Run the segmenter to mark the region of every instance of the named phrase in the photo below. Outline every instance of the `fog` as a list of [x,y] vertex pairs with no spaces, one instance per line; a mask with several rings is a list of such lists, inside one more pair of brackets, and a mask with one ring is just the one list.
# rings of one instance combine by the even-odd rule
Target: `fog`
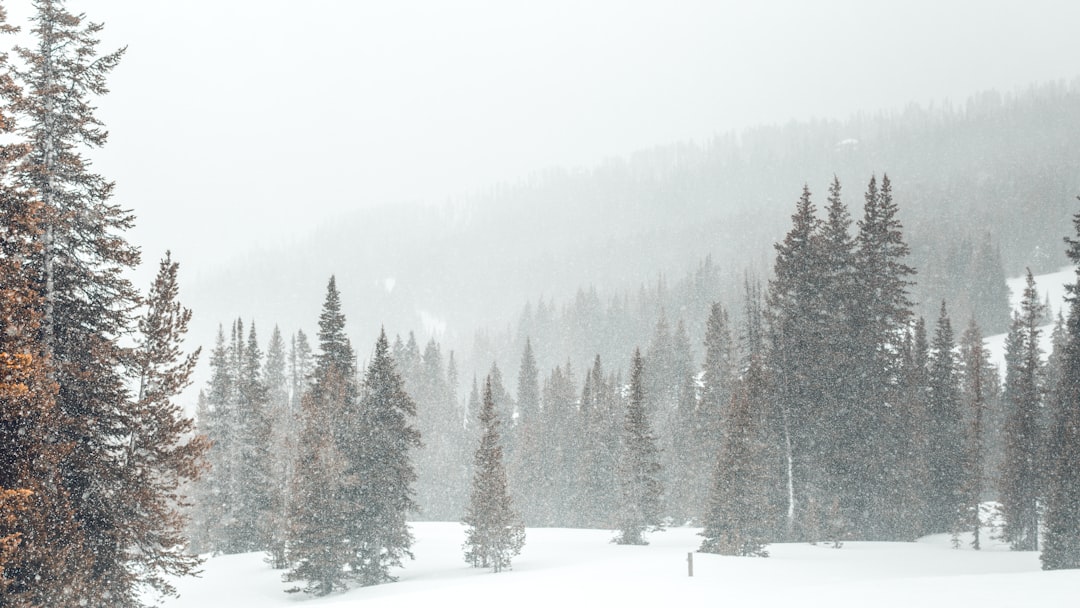
[[[117,181],[117,199],[139,217],[132,239],[143,247],[149,266],[169,247],[189,278],[208,275],[237,254],[294,240],[358,207],[405,201],[440,203],[554,166],[587,166],[640,149],[789,119],[831,118],[965,96],[988,87],[1008,91],[1031,83],[1077,76],[1074,30],[1080,6],[1067,0],[1026,2],[760,2],[558,1],[380,2],[245,0],[194,0],[183,3],[101,0],[71,4],[105,26],[102,50],[128,45],[126,57],[110,79],[112,94],[99,100],[100,116],[112,134],[107,148],[92,154],[99,171]],[[29,10],[10,2],[13,23]]]

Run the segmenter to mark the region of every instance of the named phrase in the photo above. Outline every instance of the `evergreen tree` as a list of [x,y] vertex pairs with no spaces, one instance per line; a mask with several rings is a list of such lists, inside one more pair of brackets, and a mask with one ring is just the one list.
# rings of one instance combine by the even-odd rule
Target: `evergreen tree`
[[347,587],[348,580],[360,575],[353,565],[359,550],[355,529],[367,506],[355,491],[369,481],[357,468],[355,460],[349,452],[362,442],[363,426],[351,433],[360,422],[358,413],[355,356],[344,330],[345,320],[335,279],[331,276],[320,317],[318,337],[320,349],[312,375],[312,386],[302,397],[301,427],[296,466],[290,485],[287,555],[291,568],[284,576],[285,581],[306,581],[302,591],[322,595]]
[[954,339],[950,321],[943,301],[931,348],[931,355],[929,363],[929,385],[927,410],[930,418],[930,441],[928,509],[930,530],[938,532],[952,531],[956,518],[956,513],[961,503],[960,484],[963,478],[963,421]]
[[294,413],[298,413],[300,409],[300,402],[303,395],[308,390],[313,369],[313,363],[312,351],[306,335],[302,330],[298,330],[291,340],[289,355],[289,371],[290,407]]
[[618,499],[617,479],[610,472],[617,470],[619,455],[619,399],[613,379],[605,378],[599,354],[586,376],[581,401],[581,414],[584,420],[582,456],[579,461],[578,476],[582,494],[579,510],[585,527],[610,529],[615,525],[611,514],[615,512]]
[[[511,449],[506,452],[512,475],[510,479],[511,494],[516,503],[523,505],[522,517],[530,525],[539,525],[545,515],[542,503],[548,497],[545,486],[551,482],[544,469],[547,459],[546,449],[550,447],[543,443],[543,432],[539,375],[531,338],[526,336],[518,373],[518,417],[513,426],[506,429]],[[474,443],[479,441],[479,435],[474,438]],[[479,410],[471,415],[479,416]]]
[[764,371],[755,359],[732,399],[731,410],[722,447],[718,454],[707,513],[701,534],[705,539],[698,551],[728,555],[768,557],[766,546],[775,529],[776,507],[770,500],[767,467],[769,449],[764,432],[767,395]]
[[342,415],[344,403],[355,396],[355,380],[338,366],[331,365],[316,370],[314,386],[302,397],[301,424],[295,470],[290,486],[287,556],[290,568],[283,578],[287,581],[304,581],[305,586],[289,589],[324,596],[338,589],[346,589],[349,575],[344,571],[352,556],[352,548],[343,532],[356,513],[342,495],[342,481],[347,469],[345,458],[334,441],[334,428]]
[[124,275],[138,264],[138,252],[122,235],[133,224],[130,214],[109,201],[114,184],[91,172],[84,151],[104,145],[108,135],[94,113],[93,99],[106,93],[106,76],[117,65],[123,50],[103,56],[96,51],[101,27],[67,11],[61,0],[35,0],[31,32],[36,46],[16,49],[25,68],[16,74],[25,94],[16,103],[23,126],[19,133],[29,143],[29,153],[21,164],[17,178],[24,187],[34,191],[42,203],[40,249],[30,260],[29,269],[39,282],[37,289],[43,298],[41,326],[48,377],[58,384],[59,425],[54,429],[59,443],[73,447],[63,455],[61,480],[82,533],[81,568],[93,577],[80,599],[92,604],[122,607],[140,605],[136,585],[141,576],[129,553],[141,545],[154,542],[146,528],[133,527],[122,519],[138,511],[141,488],[129,486],[121,446],[134,430],[126,425],[134,420],[126,412],[131,401],[123,365],[131,356],[120,340],[128,335],[138,295]]
[[[237,350],[238,359],[237,410],[241,427],[238,434],[240,443],[235,466],[238,476],[232,532],[234,552],[249,552],[269,549],[270,532],[268,525],[272,518],[272,500],[274,484],[273,461],[274,455],[271,451],[272,415],[268,402],[267,388],[262,378],[262,354],[258,345],[255,324],[251,323],[248,330],[245,347]],[[242,326],[238,323],[238,333],[242,332]],[[237,342],[243,337],[238,335]]]
[[1005,398],[1007,415],[1004,469],[1000,494],[1005,521],[1005,537],[1015,550],[1038,550],[1039,499],[1043,496],[1039,485],[1040,467],[1039,459],[1041,440],[1039,433],[1039,413],[1042,408],[1043,366],[1039,327],[1043,320],[1045,309],[1038,296],[1033,276],[1028,269],[1020,310],[1014,317],[1006,343],[1006,365]]
[[345,477],[349,480],[343,491],[348,500],[360,509],[346,527],[346,536],[352,549],[350,570],[361,585],[372,585],[397,580],[388,573],[390,568],[400,566],[404,557],[412,558],[411,547],[413,538],[406,522],[406,515],[416,510],[412,485],[417,478],[410,459],[410,452],[421,447],[420,433],[411,425],[416,413],[415,404],[404,388],[404,383],[390,354],[389,343],[383,330],[377,340],[373,355],[365,373],[357,415],[357,426],[341,433],[342,450],[348,463]]
[[286,554],[288,507],[288,483],[293,474],[293,458],[297,439],[296,432],[298,420],[290,404],[290,390],[284,341],[279,328],[275,326],[268,344],[263,373],[267,394],[268,411],[271,427],[268,453],[270,457],[270,508],[266,526],[268,531],[268,562],[276,569],[283,569],[288,566]]
[[[1067,238],[1067,256],[1078,269],[1076,283],[1067,286],[1070,310],[1067,323],[1067,340],[1061,361],[1061,379],[1055,395],[1055,422],[1048,447],[1049,466],[1046,497],[1045,534],[1041,557],[1042,567],[1047,570],[1071,568],[1080,568],[1080,467],[1075,466],[1080,460],[1080,238]],[[1074,231],[1080,237],[1080,212],[1073,217]]]
[[662,529],[661,514],[663,491],[658,449],[645,407],[646,397],[643,384],[644,364],[639,350],[635,349],[631,363],[629,397],[622,433],[622,444],[618,471],[621,491],[621,500],[618,517],[618,534],[614,540],[617,544],[648,544],[643,535],[645,531]]
[[964,448],[958,517],[953,529],[954,543],[958,543],[958,533],[971,531],[973,535],[972,548],[981,549],[981,521],[980,504],[985,475],[985,432],[988,386],[988,379],[997,374],[997,370],[987,363],[989,355],[983,344],[982,334],[973,316],[960,341],[960,352],[962,385],[961,396],[965,409],[965,425],[963,430]]
[[[71,451],[68,445],[58,443],[53,430],[68,423],[58,405],[58,386],[50,374],[51,367],[42,334],[44,299],[31,261],[40,256],[44,207],[23,188],[13,187],[7,180],[0,182],[0,462],[5,463],[0,469],[0,605],[76,607],[92,577],[82,558],[82,534],[61,479],[61,464]],[[0,132],[10,136],[14,126],[9,106],[20,93],[7,70],[6,57],[0,55]],[[0,175],[10,175],[11,168],[23,159],[25,146],[0,144]],[[4,12],[0,8],[0,31],[11,33]]]
[[898,525],[894,493],[902,467],[898,439],[910,426],[909,413],[888,406],[897,401],[903,342],[912,316],[912,305],[909,295],[915,270],[906,263],[910,250],[904,238],[889,178],[884,175],[879,188],[872,177],[864,197],[864,211],[855,240],[853,298],[848,307],[851,337],[854,353],[848,353],[851,366],[845,375],[852,380],[848,389],[853,409],[847,418],[854,422],[848,433],[850,452],[841,447],[857,465],[849,470],[850,499],[843,510],[861,536],[871,538],[896,538]]
[[[131,548],[124,565],[132,575],[131,588],[148,587],[163,595],[177,595],[171,581],[172,577],[195,574],[201,559],[187,553],[185,533],[186,517],[180,509],[189,505],[181,493],[187,483],[198,477],[208,445],[204,436],[193,436],[194,423],[174,399],[188,386],[197,361],[199,349],[185,356],[181,348],[192,313],[178,302],[178,265],[167,252],[145,302],[145,311],[138,319],[138,331],[133,356],[133,371],[137,380],[137,398],[127,412],[129,433],[123,445],[122,462],[125,486],[139,491],[129,498],[134,508],[120,521],[130,528]],[[142,605],[134,593],[131,602]]]
[[821,327],[824,312],[821,301],[819,273],[822,268],[817,236],[820,226],[808,187],[804,187],[792,219],[792,227],[782,242],[775,245],[777,254],[774,266],[774,278],[769,282],[767,298],[769,361],[779,382],[774,386],[774,398],[778,408],[787,464],[788,516],[787,527],[793,531],[802,515],[803,503],[825,490],[824,468],[817,438],[821,436],[821,417],[818,409],[823,400],[820,386],[815,381],[819,376],[816,369],[820,347],[817,329]]
[[478,421],[484,432],[476,452],[470,504],[462,523],[466,524],[465,560],[474,567],[492,568],[495,573],[510,567],[512,557],[519,554],[525,542],[524,528],[514,512],[508,490],[498,430],[499,422],[492,394],[490,377],[485,383],[482,409]]

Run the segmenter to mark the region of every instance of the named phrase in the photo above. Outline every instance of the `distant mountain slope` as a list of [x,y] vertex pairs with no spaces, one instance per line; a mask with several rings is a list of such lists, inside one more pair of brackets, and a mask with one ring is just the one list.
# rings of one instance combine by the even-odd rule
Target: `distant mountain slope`
[[266,326],[278,322],[286,332],[313,327],[326,277],[336,273],[351,327],[361,344],[369,343],[382,324],[391,332],[439,332],[450,349],[468,347],[475,327],[508,328],[525,301],[541,296],[569,299],[581,285],[612,293],[655,280],[659,274],[684,275],[709,254],[729,279],[729,289],[746,268],[765,276],[772,258],[772,243],[783,236],[802,184],[808,183],[821,206],[829,179],[839,176],[853,217],[861,216],[862,192],[871,174],[890,174],[921,284],[914,295],[932,311],[958,276],[969,271],[971,253],[980,243],[999,251],[1005,272],[1016,275],[1028,264],[1038,273],[1062,265],[1061,242],[1080,191],[1080,85],[1042,85],[1017,94],[983,93],[957,106],[911,107],[900,113],[860,115],[845,121],[799,122],[714,137],[703,143],[660,147],[609,161],[591,169],[553,170],[442,206],[387,206],[361,211],[279,250],[254,253],[240,264],[187,286],[185,296],[197,315],[193,338],[209,343],[217,323],[241,314]]

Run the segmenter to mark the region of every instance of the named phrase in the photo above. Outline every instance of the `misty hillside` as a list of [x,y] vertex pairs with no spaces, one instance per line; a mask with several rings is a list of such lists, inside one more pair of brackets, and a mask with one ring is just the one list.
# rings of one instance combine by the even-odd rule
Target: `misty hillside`
[[[834,173],[843,184],[846,202],[857,217],[868,177],[886,172],[892,180],[920,282],[913,293],[923,315],[931,316],[941,298],[949,298],[957,318],[966,318],[970,309],[946,288],[966,272],[973,250],[1001,253],[997,282],[1030,266],[1036,273],[1062,265],[1060,241],[1080,187],[1080,83],[1040,85],[1018,93],[987,92],[959,104],[907,108],[901,112],[857,115],[845,121],[799,122],[716,136],[703,142],[662,146],[588,168],[548,170],[516,183],[439,205],[387,205],[361,211],[276,249],[250,253],[247,259],[187,286],[185,296],[197,314],[193,339],[209,345],[216,325],[240,314],[290,331],[311,326],[327,276],[336,274],[350,318],[366,344],[383,323],[392,334],[415,330],[423,341],[433,332],[458,351],[471,347],[475,328],[509,332],[526,302],[546,297],[564,303],[580,289],[596,288],[605,299],[660,279],[689,274],[711,254],[724,295],[737,298],[745,272],[766,277],[773,243],[783,235],[804,182],[820,201]],[[1003,331],[1004,317],[980,320],[990,333]]]

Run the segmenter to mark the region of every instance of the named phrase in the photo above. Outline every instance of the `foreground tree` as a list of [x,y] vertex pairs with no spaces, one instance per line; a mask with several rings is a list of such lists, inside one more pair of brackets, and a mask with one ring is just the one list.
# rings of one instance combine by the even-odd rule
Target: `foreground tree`
[[331,277],[320,318],[318,335],[320,350],[312,376],[312,384],[301,400],[301,427],[296,464],[290,484],[288,508],[287,558],[292,567],[284,576],[285,581],[304,581],[306,586],[292,589],[322,596],[338,589],[346,589],[354,571],[346,572],[355,555],[356,547],[347,533],[360,517],[363,506],[347,493],[351,486],[359,485],[361,479],[350,468],[347,455],[338,441],[342,436],[346,422],[356,420],[357,396],[355,357],[350,343],[344,332],[345,321],[335,280]]
[[[346,411],[347,420],[334,431],[347,463],[343,493],[347,500],[359,508],[356,518],[349,521],[345,531],[352,550],[349,569],[361,585],[372,585],[397,580],[389,574],[390,568],[401,566],[405,557],[412,558],[411,547],[413,538],[406,521],[406,515],[416,510],[413,486],[417,478],[409,453],[421,447],[420,433],[412,426],[416,411],[415,404],[404,388],[404,383],[395,366],[386,335],[382,330],[376,344],[373,356],[365,374],[357,412]],[[357,425],[351,428],[348,422],[354,419]]]
[[479,422],[484,432],[475,455],[473,485],[469,508],[462,522],[466,525],[465,560],[474,567],[491,568],[495,572],[510,568],[512,558],[520,553],[525,541],[524,528],[513,509],[508,491],[502,448],[498,429],[499,423],[492,396],[490,378],[485,383],[482,408],[479,417]]
[[1060,383],[1057,388],[1055,409],[1056,419],[1049,445],[1049,469],[1044,542],[1041,558],[1043,569],[1080,568],[1080,467],[1075,466],[1080,460],[1080,212],[1072,220],[1078,238],[1066,238],[1067,254],[1077,269],[1077,282],[1068,286],[1070,312],[1067,324],[1067,343],[1061,360]]
[[646,412],[643,382],[644,363],[639,350],[635,349],[631,364],[629,399],[622,432],[622,448],[618,470],[622,498],[618,518],[618,534],[613,541],[619,544],[647,545],[642,533],[650,530],[662,529],[661,514],[661,505],[663,490],[660,478],[661,468],[656,441]]
[[94,98],[107,93],[106,78],[119,61],[123,50],[100,56],[97,37],[103,28],[67,11],[61,0],[35,0],[32,21],[33,47],[17,49],[25,67],[17,76],[24,93],[18,105],[23,136],[31,148],[17,175],[21,184],[35,192],[43,204],[41,248],[30,261],[42,298],[42,332],[48,376],[59,385],[57,402],[62,415],[54,429],[58,444],[72,447],[63,455],[61,484],[68,496],[81,532],[81,568],[90,573],[91,581],[79,599],[91,605],[138,606],[142,603],[137,585],[145,574],[133,556],[142,546],[156,543],[148,528],[131,525],[125,518],[139,515],[141,488],[133,485],[123,446],[137,429],[126,411],[132,399],[124,366],[131,354],[121,341],[129,335],[138,295],[125,275],[138,264],[138,252],[122,235],[132,224],[132,216],[110,201],[114,185],[92,171],[83,151],[103,146],[108,134],[94,114]]
[[[6,181],[0,182],[0,464],[0,567],[0,605],[76,606],[90,575],[81,560],[81,534],[62,483],[59,466],[71,449],[57,442],[54,432],[64,420],[57,403],[58,387],[49,374],[48,349],[42,337],[44,301],[32,261],[40,258],[44,207],[25,190]],[[14,123],[10,114],[10,104],[17,101],[20,93],[7,70],[6,57],[0,55],[0,133],[11,135]],[[12,168],[24,159],[25,145],[0,144],[0,175],[10,175]],[[0,30],[7,34],[11,31],[0,8]]]
[[124,513],[123,524],[128,527],[132,544],[128,552],[126,567],[135,575],[135,586],[151,588],[163,595],[176,596],[176,589],[170,581],[176,577],[195,574],[201,560],[187,551],[185,529],[188,519],[182,509],[190,505],[182,492],[200,473],[208,445],[206,437],[193,435],[194,422],[175,399],[189,385],[200,350],[185,355],[182,349],[192,312],[178,302],[177,264],[167,252],[146,300],[145,311],[138,319],[138,331],[133,356],[133,370],[137,379],[137,398],[127,412],[129,433],[125,439],[121,456],[124,486],[135,490],[129,498],[131,511]]

